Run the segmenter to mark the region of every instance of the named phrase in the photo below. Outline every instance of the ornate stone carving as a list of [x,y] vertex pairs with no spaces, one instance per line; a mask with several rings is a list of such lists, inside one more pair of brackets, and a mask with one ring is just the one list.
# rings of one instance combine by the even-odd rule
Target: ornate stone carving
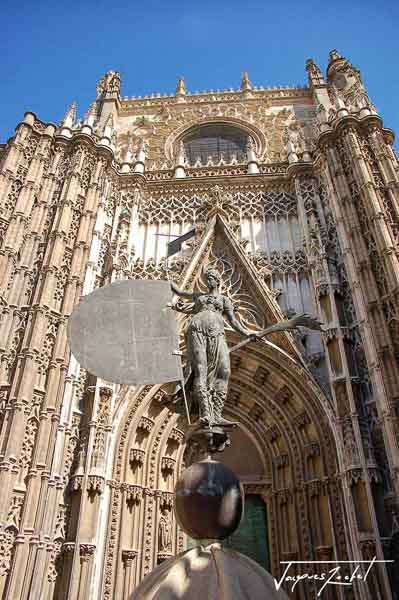
[[42,397],[35,394],[30,409],[26,427],[19,462],[20,469],[23,477],[26,475],[27,470],[31,464],[31,460],[35,441],[39,425],[39,413]]
[[57,302],[61,303],[64,296],[65,286],[67,282],[69,275],[71,267],[72,256],[71,251],[65,250],[61,265],[56,271],[56,285],[54,293],[54,298]]
[[269,442],[272,443],[276,441],[281,435],[281,433],[277,425],[273,425],[266,430],[266,436]]
[[105,481],[104,477],[96,475],[89,475],[88,477],[87,488],[88,493],[92,495],[99,494],[103,493]]
[[62,540],[57,540],[52,544],[48,546],[49,552],[49,564],[47,576],[49,583],[54,583],[59,576],[61,575],[62,571],[62,548],[63,544]]
[[15,540],[17,532],[14,528],[10,527],[0,533],[0,575],[3,576],[7,575],[9,571],[11,566],[11,562],[13,554]]
[[121,80],[120,73],[112,70],[108,70],[105,74],[97,83],[97,98],[98,98],[104,95],[115,94],[119,95],[120,93]]
[[126,549],[122,550],[122,560],[124,564],[130,564],[137,556],[137,550],[129,550]]
[[21,496],[12,496],[11,503],[6,522],[8,527],[12,527],[18,531],[19,529],[20,519],[22,507],[25,499]]
[[244,189],[237,191],[217,185],[215,189],[207,187],[196,192],[185,190],[164,195],[155,192],[151,195],[147,194],[140,207],[140,221],[143,225],[148,223],[187,222],[199,222],[207,220],[207,206],[212,210],[214,199],[211,194],[215,193],[218,200],[218,205],[222,206],[224,215],[232,222],[239,220],[240,215],[244,218],[262,218],[263,214],[269,217],[276,217],[297,214],[297,203],[295,197],[287,191],[279,189],[253,190]]
[[302,428],[310,424],[311,421],[309,416],[305,411],[302,412],[294,416],[293,420],[298,428]]
[[317,443],[311,443],[305,446],[305,451],[307,458],[311,458],[315,457],[320,456],[321,452],[320,445]]
[[143,416],[142,416],[139,421],[137,428],[143,431],[143,432],[150,433],[152,429],[154,424],[153,420],[147,417]]
[[80,544],[79,548],[80,556],[82,562],[88,561],[93,554],[94,554],[96,547],[95,545],[85,543],[87,544]]
[[169,436],[169,440],[171,440],[177,444],[179,444],[179,445],[183,442],[184,438],[184,433],[181,431],[175,428],[173,428],[170,433]]
[[170,457],[166,456],[163,456],[161,460],[161,468],[162,472],[166,475],[173,473],[176,464],[176,460]]
[[278,470],[279,469],[285,467],[289,465],[289,458],[287,454],[283,454],[276,456],[274,459],[274,463]]
[[120,488],[125,491],[125,496],[127,504],[131,504],[135,503],[137,504],[141,501],[143,494],[143,488],[137,485],[124,483]]

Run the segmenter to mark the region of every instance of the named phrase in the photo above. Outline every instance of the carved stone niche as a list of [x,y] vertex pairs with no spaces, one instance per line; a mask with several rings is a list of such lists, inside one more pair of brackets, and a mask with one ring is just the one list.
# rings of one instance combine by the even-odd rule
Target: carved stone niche
[[319,299],[329,295],[329,284],[322,282],[324,283],[319,282],[316,286],[316,292]]
[[162,510],[160,516],[158,524],[158,551],[157,558],[158,564],[169,558],[173,555],[172,550],[172,546],[173,540],[172,535],[173,525],[171,517],[169,510]]
[[143,490],[140,486],[132,484],[123,483],[121,487],[125,493],[125,497],[127,505],[139,504],[143,496]]
[[310,459],[311,458],[315,457],[320,456],[321,452],[320,445],[319,443],[311,443],[306,445],[304,449],[305,451],[305,456]]
[[293,397],[293,393],[292,392],[288,386],[284,386],[278,390],[276,396],[276,398],[279,403],[284,405],[290,402]]
[[168,456],[163,456],[161,460],[161,469],[162,473],[166,476],[172,474],[174,470],[176,465],[176,461],[175,459]]
[[125,566],[130,566],[130,565],[135,558],[136,558],[138,554],[138,550],[129,549],[125,549],[123,550],[122,551],[122,561]]
[[350,413],[350,408],[348,396],[347,394],[346,383],[344,379],[340,379],[342,380],[336,381],[333,385],[336,399],[338,416],[343,417]]
[[249,415],[254,421],[258,422],[264,414],[264,410],[262,406],[255,402],[249,411]]
[[172,441],[179,445],[183,443],[184,439],[184,433],[178,429],[177,428],[173,428],[169,435],[168,441]]
[[139,448],[131,448],[130,450],[129,457],[129,461],[132,468],[133,469],[134,469],[139,466],[140,468],[143,464],[145,455],[145,451]]
[[94,544],[89,544],[83,543],[85,544],[80,544],[80,556],[81,562],[84,562],[89,560],[92,555],[93,555],[96,548]]
[[290,489],[286,488],[282,488],[275,492],[279,505],[282,506],[288,504],[288,503],[292,503],[293,499],[293,495]]
[[326,487],[325,483],[318,479],[314,479],[307,482],[306,483],[307,488],[309,492],[309,496],[312,497],[317,497],[321,495],[325,495],[326,493]]
[[83,481],[83,475],[75,475],[71,477],[70,482],[70,488],[73,493],[82,489]]
[[267,429],[265,434],[267,439],[271,443],[275,442],[281,435],[281,434],[277,426],[278,425],[273,425]]
[[364,479],[363,474],[363,472],[361,468],[349,468],[346,473],[348,484],[350,486],[356,485],[358,482],[363,480]]
[[254,382],[259,385],[262,386],[265,384],[269,377],[270,373],[268,370],[263,367],[258,367],[255,372],[254,377]]
[[311,420],[309,416],[306,411],[302,411],[302,412],[294,416],[293,420],[295,424],[299,429],[303,428],[311,423]]
[[96,475],[89,475],[88,477],[87,488],[89,495],[94,496],[97,494],[101,494],[104,490],[105,481],[104,477]]
[[139,421],[137,428],[137,429],[147,433],[150,433],[154,425],[154,421],[148,417],[144,416],[142,416]]
[[289,458],[288,454],[280,454],[273,459],[274,461],[274,463],[277,469],[283,468],[289,465]]
[[160,509],[163,511],[168,511],[172,510],[174,502],[174,496],[173,492],[160,491],[159,496],[160,499],[159,502]]
[[70,556],[74,554],[75,548],[75,542],[64,542],[62,546],[62,553],[66,556]]

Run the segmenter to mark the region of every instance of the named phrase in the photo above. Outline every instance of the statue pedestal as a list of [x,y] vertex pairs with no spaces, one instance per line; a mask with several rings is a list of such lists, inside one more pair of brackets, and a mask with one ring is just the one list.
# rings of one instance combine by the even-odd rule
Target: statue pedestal
[[238,423],[234,422],[229,425],[219,425],[207,426],[199,421],[197,421],[189,427],[185,435],[186,442],[188,445],[193,444],[198,446],[204,454],[208,456],[218,452],[223,452],[226,447],[230,446],[231,442],[228,432],[237,427]]

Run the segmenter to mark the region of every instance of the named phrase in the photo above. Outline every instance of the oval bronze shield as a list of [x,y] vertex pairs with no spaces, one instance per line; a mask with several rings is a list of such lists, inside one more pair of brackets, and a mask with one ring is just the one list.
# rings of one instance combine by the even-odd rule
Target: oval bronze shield
[[181,359],[172,353],[178,349],[177,323],[173,312],[168,305],[171,301],[172,295],[169,281],[128,280],[115,282],[94,291],[83,298],[69,318],[67,332],[69,344],[73,354],[82,367],[91,373],[108,381],[123,384],[157,384],[181,380]]

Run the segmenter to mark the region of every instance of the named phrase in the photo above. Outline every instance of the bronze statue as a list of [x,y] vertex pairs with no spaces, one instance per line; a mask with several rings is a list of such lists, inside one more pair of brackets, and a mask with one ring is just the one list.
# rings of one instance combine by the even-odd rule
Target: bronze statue
[[[198,405],[200,423],[211,428],[215,426],[228,427],[236,424],[222,417],[223,408],[226,400],[228,384],[230,373],[230,352],[235,350],[249,342],[258,340],[266,335],[277,331],[292,330],[300,326],[320,330],[320,322],[307,315],[301,315],[277,323],[260,332],[252,332],[245,329],[235,317],[232,303],[229,298],[219,293],[221,277],[216,269],[208,269],[205,274],[208,289],[207,293],[181,290],[175,283],[171,281],[171,287],[174,293],[181,297],[194,302],[191,306],[179,300],[173,307],[177,311],[194,315],[190,319],[186,332],[187,352],[188,363],[186,367],[185,378],[186,390],[191,393],[191,400]],[[234,330],[247,338],[229,350],[226,339],[224,316]]]
[[205,274],[209,292],[187,292],[180,289],[171,281],[172,291],[183,298],[191,300],[194,304],[191,310],[179,301],[174,307],[178,311],[193,314],[186,331],[188,359],[187,388],[192,390],[193,399],[198,405],[201,422],[210,426],[215,425],[231,425],[232,423],[221,416],[225,403],[230,372],[230,364],[229,351],[224,331],[225,327],[224,320],[224,315],[234,330],[252,340],[258,339],[258,334],[245,329],[235,317],[232,302],[225,296],[219,294],[220,274],[215,269],[209,269]]

